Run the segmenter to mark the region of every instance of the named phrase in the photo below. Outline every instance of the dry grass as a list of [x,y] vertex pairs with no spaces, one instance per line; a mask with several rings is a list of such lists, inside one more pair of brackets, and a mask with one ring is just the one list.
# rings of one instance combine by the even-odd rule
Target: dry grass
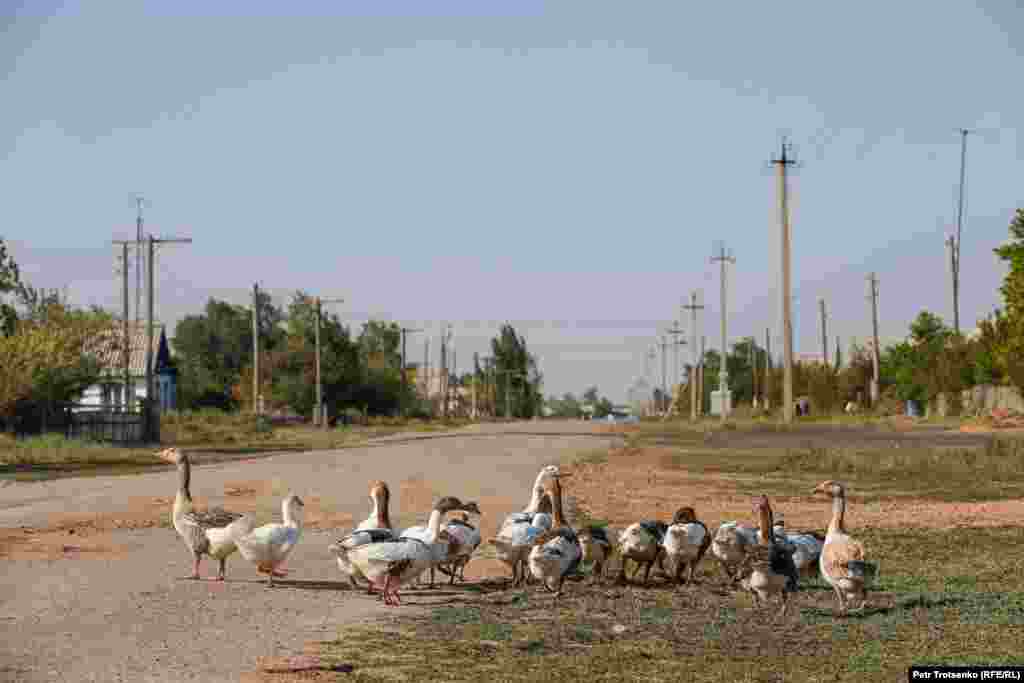
[[[323,429],[308,425],[268,426],[250,414],[200,411],[193,413],[169,413],[161,416],[161,441],[163,445],[184,446],[211,459],[228,459],[280,452],[336,449],[361,445],[370,439],[401,433],[426,433],[446,430],[464,426],[464,421],[430,422],[390,419],[377,419],[364,426],[345,426]],[[64,438],[59,433],[17,440],[0,434],[0,475],[20,479],[35,479],[66,475],[111,474],[127,474],[167,465],[153,456],[154,448],[123,447],[106,443]]]
[[[703,562],[695,586],[676,587],[659,578],[650,587],[590,585],[589,580],[568,584],[559,605],[543,589],[505,590],[500,582],[477,583],[428,612],[404,612],[383,626],[346,629],[340,638],[311,648],[325,665],[351,664],[355,670],[343,680],[532,681],[627,680],[746,681],[903,681],[910,664],[942,663],[1024,664],[1024,578],[1019,560],[998,551],[1021,540],[1018,528],[998,528],[981,531],[893,530],[870,532],[865,539],[883,570],[867,611],[838,619],[834,614],[834,596],[817,581],[806,581],[785,618],[774,608],[756,609],[748,596],[728,589],[715,563]],[[319,673],[314,680],[342,680],[339,674]],[[265,674],[257,680],[280,681],[275,675]]]
[[[581,680],[780,681],[803,683],[826,681],[903,681],[911,664],[1024,664],[1024,530],[1019,525],[1024,499],[977,503],[978,498],[1016,498],[1024,477],[1021,445],[1002,441],[970,448],[936,441],[905,444],[845,434],[832,446],[802,442],[805,432],[746,425],[733,430],[683,428],[661,424],[634,429],[625,448],[585,454],[568,466],[574,474],[567,487],[574,526],[597,521],[618,528],[644,517],[667,518],[680,504],[692,504],[710,528],[727,519],[750,519],[750,492],[768,492],[790,527],[822,529],[827,519],[827,501],[810,496],[810,488],[824,478],[844,479],[852,492],[847,522],[881,570],[866,612],[835,616],[833,595],[818,578],[804,579],[789,616],[754,607],[748,595],[729,589],[717,563],[709,556],[699,567],[696,586],[675,587],[659,577],[650,587],[569,584],[558,606],[543,589],[509,590],[493,579],[467,586],[447,604],[421,612],[405,610],[384,626],[345,629],[338,639],[309,647],[325,666],[351,664],[355,671],[343,675],[321,671],[292,678],[263,672],[250,680],[267,683],[300,680],[576,681]],[[744,448],[735,448],[723,435],[745,433]],[[888,429],[871,425],[861,433],[884,437]],[[607,575],[619,571],[615,560]]]

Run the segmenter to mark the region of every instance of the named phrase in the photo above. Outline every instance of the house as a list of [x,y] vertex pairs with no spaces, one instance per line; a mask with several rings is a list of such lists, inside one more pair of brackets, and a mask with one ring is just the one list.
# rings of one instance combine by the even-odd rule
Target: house
[[[99,381],[85,390],[79,403],[80,408],[91,409],[124,410],[125,384],[123,329],[120,323],[102,334],[92,344],[90,353],[98,359],[101,367]],[[170,350],[163,325],[154,325],[153,353],[154,357],[154,383],[160,411],[174,410],[176,403],[176,386],[177,370],[172,366]],[[146,397],[145,371],[146,363],[146,325],[141,323],[131,323],[128,328],[129,348],[128,368],[130,392],[133,406],[138,406],[137,401]]]

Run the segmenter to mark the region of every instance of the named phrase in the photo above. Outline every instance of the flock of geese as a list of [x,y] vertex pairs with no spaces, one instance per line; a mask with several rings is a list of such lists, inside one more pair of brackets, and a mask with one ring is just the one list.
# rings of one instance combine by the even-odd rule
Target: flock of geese
[[[846,613],[852,603],[865,608],[868,588],[877,574],[877,564],[866,561],[863,545],[847,534],[844,524],[846,501],[844,484],[828,480],[813,489],[832,498],[832,512],[826,533],[786,531],[783,520],[775,521],[768,497],[760,496],[753,501],[757,527],[734,521],[723,523],[713,536],[691,507],[680,507],[669,524],[647,519],[630,525],[613,540],[606,527],[594,526],[574,530],[563,515],[562,482],[571,476],[552,464],[543,468],[535,480],[527,508],[506,517],[495,537],[488,539],[499,560],[511,569],[511,586],[536,581],[559,597],[565,578],[579,574],[581,563],[592,563],[594,581],[603,580],[607,561],[617,553],[622,561],[617,581],[626,583],[627,562],[635,563],[631,579],[643,568],[645,585],[655,564],[669,577],[665,562],[674,567],[674,579],[679,584],[693,582],[695,568],[709,549],[733,582],[752,595],[756,606],[779,597],[783,615],[802,575],[813,574],[815,566],[834,591],[841,613]],[[450,583],[464,579],[465,566],[482,542],[479,530],[470,523],[469,514],[481,515],[477,504],[446,495],[436,502],[425,526],[414,526],[400,532],[390,524],[388,485],[376,480],[369,491],[373,509],[365,521],[327,547],[342,574],[358,589],[364,581],[369,595],[379,592],[385,605],[401,605],[399,589],[430,572],[430,585],[434,586],[435,570],[447,575]],[[226,560],[236,550],[269,579],[288,575],[283,565],[301,537],[304,502],[293,493],[282,500],[282,522],[256,527],[254,517],[217,508],[203,512],[193,509],[190,488],[191,463],[187,454],[175,447],[158,452],[158,457],[177,466],[180,479],[172,510],[172,524],[193,556],[193,579],[198,579],[203,554],[220,561],[218,580],[224,580]]]

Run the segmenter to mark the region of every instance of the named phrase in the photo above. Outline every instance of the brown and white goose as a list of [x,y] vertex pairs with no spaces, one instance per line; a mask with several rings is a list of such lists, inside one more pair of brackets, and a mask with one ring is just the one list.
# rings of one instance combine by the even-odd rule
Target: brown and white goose
[[849,536],[845,528],[845,513],[846,501],[845,486],[839,482],[830,480],[820,483],[812,493],[823,493],[832,498],[832,512],[819,562],[821,573],[825,580],[833,587],[839,604],[840,613],[846,614],[850,602],[857,600],[861,609],[866,605],[868,587],[877,575],[877,564],[865,561],[865,551],[862,543]]
[[159,452],[157,456],[165,461],[176,465],[179,475],[179,485],[172,508],[172,524],[193,557],[193,574],[188,578],[199,579],[200,560],[204,554],[220,561],[216,580],[224,581],[227,558],[237,550],[237,539],[251,532],[255,525],[253,516],[225,511],[221,508],[215,508],[205,511],[194,510],[190,489],[191,463],[188,455],[178,448],[172,447]]
[[752,594],[755,604],[766,603],[774,595],[781,596],[783,615],[788,610],[788,594],[796,590],[798,579],[797,569],[793,561],[793,548],[779,541],[773,532],[772,511],[767,497],[762,495],[755,502],[755,512],[760,519],[757,545],[748,548],[743,567],[749,572],[741,581],[741,586]]
[[373,507],[369,517],[359,524],[356,529],[328,546],[329,551],[334,554],[339,568],[343,574],[347,576],[352,586],[358,588],[357,578],[368,582],[368,593],[373,593],[374,587],[362,574],[358,568],[349,561],[348,554],[354,548],[371,543],[395,539],[396,535],[390,521],[389,510],[390,493],[387,484],[379,480],[372,483],[369,494]]

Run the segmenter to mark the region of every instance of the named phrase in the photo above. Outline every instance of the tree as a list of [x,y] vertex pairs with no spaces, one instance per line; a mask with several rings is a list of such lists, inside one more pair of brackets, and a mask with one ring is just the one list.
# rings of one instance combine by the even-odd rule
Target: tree
[[237,406],[234,389],[239,382],[244,368],[252,365],[252,331],[251,312],[244,307],[209,298],[203,314],[186,316],[176,324],[173,340],[179,366],[178,403],[182,408],[217,407],[225,409]]
[[[990,335],[987,340],[989,343],[998,340],[998,346],[989,349],[993,364],[1001,363],[1007,379],[1018,388],[1024,390],[1024,209],[1018,208],[1009,226],[1010,238],[1004,245],[995,249],[995,254],[1010,266],[1000,290],[1005,303],[1005,314],[1001,316],[998,310],[994,316],[988,329]],[[984,336],[986,328],[982,324],[982,332]]]
[[[539,414],[543,399],[540,389],[543,378],[538,369],[535,358],[528,352],[525,338],[517,334],[512,326],[506,323],[502,327],[498,336],[490,340],[496,371],[496,398],[501,405],[507,398],[512,417],[528,419]],[[499,412],[503,415],[504,407]]]
[[2,237],[0,237],[0,336],[7,336],[13,334],[17,316],[14,306],[6,300],[7,296],[18,291],[21,285],[20,272],[17,264],[8,253],[7,248]]
[[62,306],[52,306],[43,320],[29,319],[20,320],[14,333],[0,338],[0,417],[8,419],[17,415],[37,414],[45,421],[54,404],[70,401],[78,396],[99,378],[100,366],[98,359],[90,353],[91,347],[100,335],[111,328],[112,320],[109,315],[97,310],[77,310]]

